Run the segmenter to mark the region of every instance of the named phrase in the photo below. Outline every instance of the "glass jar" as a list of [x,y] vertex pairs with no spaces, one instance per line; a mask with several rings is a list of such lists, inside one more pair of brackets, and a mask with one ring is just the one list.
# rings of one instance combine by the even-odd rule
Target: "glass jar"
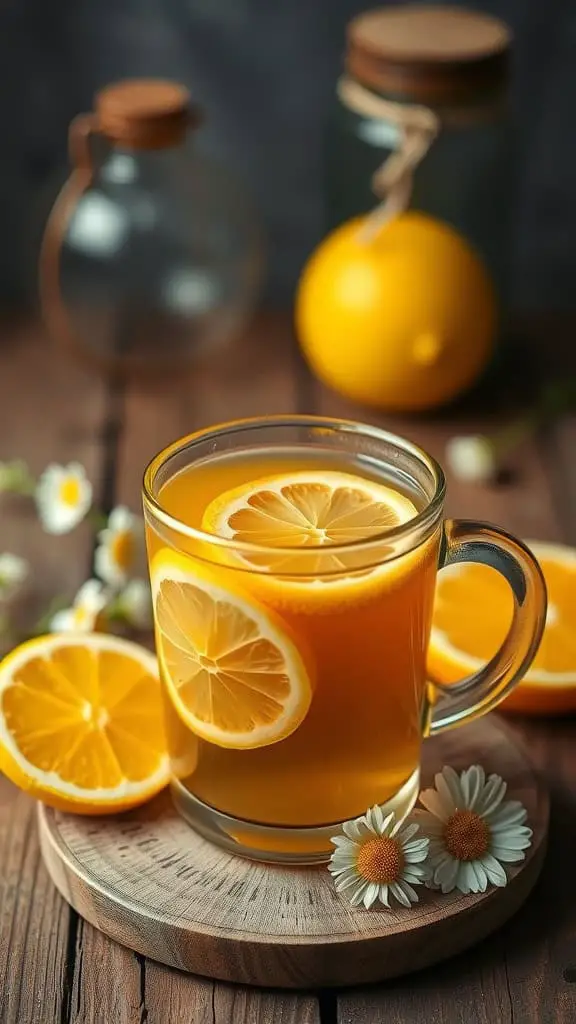
[[108,86],[96,96],[95,113],[78,117],[69,129],[72,172],[50,214],[43,239],[40,263],[41,306],[51,334],[71,351],[109,372],[136,371],[155,378],[159,372],[181,370],[232,341],[239,334],[256,301],[261,278],[262,255],[259,227],[244,194],[229,174],[195,152],[191,130],[200,120],[186,90],[176,83],[153,80],[129,80]]
[[[328,127],[325,176],[326,230],[330,230],[346,220],[375,208],[374,176],[391,154],[398,151],[402,141],[401,117],[412,110],[428,112],[439,128],[420,162],[414,169],[408,206],[449,223],[474,246],[490,272],[504,310],[508,296],[514,188],[514,141],[508,105],[508,73],[511,38],[509,28],[496,18],[459,8],[409,5],[372,10],[358,16],[348,26],[344,74],[338,83],[336,101]],[[377,98],[383,99],[383,116],[375,116]],[[396,117],[387,117],[387,109],[396,111]]]

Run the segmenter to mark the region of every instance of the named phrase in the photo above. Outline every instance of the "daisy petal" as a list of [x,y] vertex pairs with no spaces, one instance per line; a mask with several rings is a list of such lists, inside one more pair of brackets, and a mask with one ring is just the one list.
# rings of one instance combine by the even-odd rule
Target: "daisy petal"
[[403,891],[410,899],[411,903],[415,903],[419,902],[419,898],[418,894],[413,887],[409,883],[406,879],[401,879],[398,883],[399,886]]
[[501,777],[495,774],[491,774],[488,779],[483,791],[480,795],[475,808],[476,812],[483,816],[493,813],[503,800],[507,790],[507,785]]
[[422,805],[436,818],[443,822],[447,822],[454,809],[451,807],[446,808],[438,793],[433,789],[429,789],[422,792],[419,798]]
[[517,863],[525,859],[525,852],[522,850],[511,850],[498,846],[492,846],[491,851],[492,855],[499,861],[505,863]]
[[345,841],[337,844],[331,855],[331,857],[336,859],[346,857],[356,857],[359,849],[359,842],[351,840],[343,837]]
[[372,808],[372,819],[378,833],[381,834],[384,827],[384,816],[381,808],[378,804]]
[[55,613],[50,622],[50,631],[56,633],[74,631],[75,629],[75,622],[74,609],[68,608]]
[[429,845],[427,842],[422,848],[408,852],[404,849],[404,856],[406,864],[417,864],[426,860],[429,853]]
[[410,899],[398,882],[392,882],[389,887],[396,900],[402,905],[407,908],[411,908],[411,903]]
[[423,849],[427,849],[431,843],[427,836],[421,836],[420,838],[411,840],[407,843],[402,843],[404,853],[408,854],[412,852],[418,852]]
[[352,869],[356,870],[356,856],[348,856],[347,854],[343,854],[339,857],[335,857],[333,853],[328,863],[328,869],[336,874],[340,874],[344,871],[348,871]]
[[359,906],[363,901],[365,893],[370,883],[366,882],[360,884],[357,890],[353,894],[350,899],[351,906]]
[[459,777],[455,770],[450,766],[445,766],[442,771],[435,776],[436,789],[442,802],[443,806],[449,809],[451,814],[456,809],[464,806],[464,799]]
[[466,808],[475,809],[476,802],[485,784],[485,773],[483,767],[479,765],[473,765],[464,771],[461,775],[461,785],[465,801]]
[[388,908],[390,908],[389,897],[389,889],[388,885],[384,884],[379,886],[379,899],[382,904]]
[[378,829],[374,815],[375,808],[369,808],[365,814],[363,819],[359,819],[359,824],[363,823],[368,830],[372,835],[379,835]]
[[343,883],[352,877],[359,880],[359,874],[355,866],[347,866],[339,869],[330,869],[330,874],[331,874],[335,884]]
[[508,801],[502,805],[494,812],[486,816],[488,822],[492,831],[499,831],[512,826],[523,825],[527,818],[527,812],[525,807],[518,801]]
[[460,880],[463,884],[459,890],[466,894],[479,892],[479,880],[476,873],[473,862],[462,864]]
[[353,887],[358,885],[359,880],[359,876],[355,873],[353,876],[349,876],[345,878],[342,876],[335,881],[335,887],[337,892],[344,892],[349,889]]
[[459,865],[454,887],[464,895],[468,895],[471,892],[476,892],[476,887],[477,885],[475,873],[471,870],[471,865],[467,863],[459,863]]
[[488,852],[480,859],[489,881],[493,884],[500,887],[506,886],[508,880],[505,870],[495,857]]
[[479,861],[473,861],[470,865],[475,872],[478,885],[475,891],[480,892],[485,892],[488,885],[488,879],[487,874],[481,862]]
[[108,519],[108,527],[115,531],[119,531],[130,530],[133,526],[137,518],[126,506],[116,506],[110,513]]
[[396,837],[402,844],[405,849],[413,838],[420,830],[419,826],[415,821],[398,830]]
[[330,841],[337,847],[344,848],[353,847],[353,845],[350,841],[346,836],[337,835],[337,836],[332,837]]
[[434,856],[430,855],[429,860],[434,869],[435,870],[443,865],[449,861],[453,860],[452,856],[448,852],[443,846]]
[[447,893],[453,890],[455,886],[460,862],[449,856],[441,865],[436,867],[433,877],[435,884],[439,885],[443,893]]
[[523,850],[528,848],[531,844],[531,840],[532,834],[531,830],[527,830],[529,834],[520,834],[512,832],[501,834],[497,837],[497,844],[500,846],[510,850]]
[[371,883],[366,890],[365,894],[364,892],[363,902],[366,909],[370,909],[371,905],[378,899],[379,886],[375,883]]
[[360,827],[359,821],[347,821],[342,824],[342,829],[345,835],[349,840],[357,841],[363,836],[363,831]]
[[356,862],[356,857],[353,857],[337,860],[332,857],[328,865],[330,872],[334,874],[342,874],[342,872],[346,872],[352,870],[357,871]]
[[384,836],[388,836],[392,837],[394,835],[397,828],[398,827],[395,822],[395,817],[394,813],[390,813],[389,815],[385,817],[381,829],[380,834]]
[[402,876],[404,880],[418,884],[430,876],[430,868],[426,865],[410,865],[409,867],[405,868]]

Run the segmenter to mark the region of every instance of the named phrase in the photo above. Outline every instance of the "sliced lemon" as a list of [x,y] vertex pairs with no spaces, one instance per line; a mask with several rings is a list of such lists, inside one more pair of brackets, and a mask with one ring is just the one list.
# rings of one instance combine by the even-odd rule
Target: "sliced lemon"
[[[452,683],[482,667],[493,655],[504,640],[512,618],[513,600],[508,583],[493,569],[483,565],[461,563],[442,570],[438,578],[428,659],[429,670],[434,678],[444,683]],[[531,714],[551,714],[576,710],[576,636],[573,611],[576,600],[576,550],[562,545],[528,541],[528,545],[540,564],[545,578],[548,594],[548,611],[543,637],[532,665],[521,682],[502,703],[501,709]]]
[[169,696],[180,718],[195,733],[207,741],[227,748],[250,749],[275,743],[293,733],[307,715],[312,696],[310,673],[286,626],[280,618],[243,593],[222,586],[217,579],[191,560],[172,552],[161,551],[152,563],[152,585],[156,617],[158,650]]
[[[412,519],[418,513],[415,505],[403,494],[383,484],[348,473],[329,471],[303,471],[260,479],[223,493],[208,506],[203,517],[203,530],[241,542],[248,542],[268,547],[271,552],[243,556],[253,565],[287,575],[304,572],[307,577],[333,573],[359,572],[367,560],[362,551],[330,552],[330,546],[350,544],[379,535]],[[275,556],[273,548],[295,548],[294,554],[284,551]]]
[[50,805],[79,813],[95,814],[128,809],[150,798],[168,783],[169,770],[162,721],[162,697],[155,656],[138,645],[108,634],[44,636],[27,642],[10,653],[0,665],[0,769],[21,788]]

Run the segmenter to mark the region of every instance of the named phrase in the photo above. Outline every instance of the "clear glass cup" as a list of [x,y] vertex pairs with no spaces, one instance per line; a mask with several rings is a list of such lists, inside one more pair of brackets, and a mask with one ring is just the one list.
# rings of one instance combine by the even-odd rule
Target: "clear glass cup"
[[[145,471],[143,498],[154,603],[157,648],[163,684],[174,805],[203,836],[240,855],[276,862],[303,863],[327,861],[332,848],[329,841],[340,823],[376,804],[403,817],[412,809],[419,790],[422,739],[491,711],[526,672],[540,642],[546,611],[546,591],[539,565],[521,541],[489,524],[443,519],[445,479],[436,460],[408,441],[368,425],[315,417],[295,416],[245,420],[208,429],[177,441],[155,457]],[[340,544],[273,547],[211,533],[202,524],[205,507],[225,491],[255,479],[305,469],[346,472],[408,497],[418,511],[411,519],[378,534]],[[508,580],[514,597],[514,613],[508,636],[489,664],[471,677],[448,687],[432,685],[425,669],[437,569],[460,560],[490,564]],[[307,678],[312,689],[309,706],[293,730],[266,745],[239,749],[206,738],[205,727],[191,727],[186,707],[204,685],[224,716],[237,714],[236,696],[219,688],[240,645],[265,644],[261,631],[282,643],[293,671]],[[256,620],[256,637],[231,640],[233,628],[221,624],[240,609]]]

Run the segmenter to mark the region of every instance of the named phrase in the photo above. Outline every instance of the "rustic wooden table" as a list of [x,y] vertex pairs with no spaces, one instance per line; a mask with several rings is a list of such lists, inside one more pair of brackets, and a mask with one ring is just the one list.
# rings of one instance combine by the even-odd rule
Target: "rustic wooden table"
[[[478,947],[441,966],[367,990],[292,993],[243,989],[179,973],[114,944],[72,912],[52,887],[39,857],[34,804],[0,777],[0,1024],[281,1024],[407,1024],[425,1021],[429,1024],[553,1024],[576,1021],[576,725],[568,718],[555,721],[515,721],[514,728],[527,742],[533,761],[548,783],[553,802],[549,851],[542,878],[527,905],[508,926]],[[22,456],[39,472],[50,460],[84,462],[105,507],[123,501],[138,510],[141,472],[148,458],[168,441],[204,425],[246,415],[295,411],[334,414],[382,422],[420,443],[441,459],[448,434],[497,424],[519,384],[506,385],[490,411],[453,412],[449,417],[378,420],[321,389],[307,374],[297,354],[287,319],[261,318],[237,356],[189,381],[148,388],[110,386],[54,352],[39,326],[17,323],[0,326],[0,458]],[[568,417],[545,436],[524,445],[515,460],[516,477],[499,487],[473,488],[449,480],[448,512],[497,522],[525,537],[576,542],[576,421]],[[0,548],[16,551],[33,560],[38,600],[73,591],[89,572],[93,541],[88,526],[50,544],[21,502],[4,501],[0,512],[2,527]],[[572,345],[571,325],[547,319],[529,329],[533,339],[517,360],[529,386],[555,363],[565,369]]]

